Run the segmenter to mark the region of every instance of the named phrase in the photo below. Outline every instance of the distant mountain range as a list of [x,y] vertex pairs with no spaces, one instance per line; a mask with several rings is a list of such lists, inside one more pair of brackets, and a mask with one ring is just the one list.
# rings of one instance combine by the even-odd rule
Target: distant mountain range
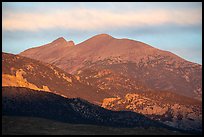
[[[18,55],[14,55],[6,53],[2,53],[2,84],[4,92],[3,97],[7,98],[9,90],[17,94],[18,98],[22,95],[21,101],[28,97],[20,92],[27,94],[31,91],[34,94],[29,94],[29,99],[39,93],[32,91],[34,90],[50,92],[45,94],[38,92],[43,96],[56,94],[66,98],[81,98],[98,106],[92,108],[94,114],[103,119],[109,118],[114,120],[100,123],[107,125],[111,123],[115,126],[120,120],[115,117],[115,111],[112,119],[112,112],[105,109],[119,111],[116,117],[122,117],[123,125],[129,125],[136,126],[133,119],[139,118],[137,123],[143,123],[140,117],[145,117],[147,121],[159,122],[164,127],[174,127],[178,129],[191,131],[202,132],[202,65],[187,61],[170,52],[160,50],[141,42],[127,39],[118,39],[106,34],[99,34],[81,43],[75,45],[73,41],[67,41],[61,37],[48,44],[34,48],[28,49]],[[85,113],[86,108],[76,105],[75,109],[81,112],[75,111],[76,115],[81,115]],[[88,116],[89,118],[84,121],[90,123],[90,117],[92,117],[95,124],[98,122],[96,117]],[[62,119],[73,119],[65,112]],[[123,118],[123,113],[127,114],[130,119],[125,121]],[[137,125],[146,126],[155,126],[144,123]],[[22,114],[24,113],[23,108],[18,111]],[[82,122],[84,118],[75,120]],[[29,115],[36,114],[33,110]],[[12,104],[3,102],[8,105],[5,109]],[[46,101],[51,103],[53,98]],[[108,116],[102,113],[108,112]],[[127,113],[122,111],[133,111]],[[45,99],[40,97],[40,100]],[[14,107],[21,107],[17,105]],[[14,110],[11,105],[12,111]]]

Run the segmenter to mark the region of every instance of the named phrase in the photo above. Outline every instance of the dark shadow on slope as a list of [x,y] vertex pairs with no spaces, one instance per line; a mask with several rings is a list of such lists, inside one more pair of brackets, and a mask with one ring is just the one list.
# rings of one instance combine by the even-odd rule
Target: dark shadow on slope
[[[140,127],[145,128],[154,127],[165,128],[170,130],[184,132],[184,131],[173,128],[156,121],[152,120],[148,118],[143,115],[137,113],[126,111],[111,111],[90,103],[84,100],[78,98],[68,99],[55,94],[42,91],[36,91],[31,89],[16,87],[2,87],[2,115],[15,116],[20,116],[39,117],[59,121],[68,123],[81,124],[89,124],[105,126],[118,127]],[[201,134],[194,132],[185,132],[188,133]]]

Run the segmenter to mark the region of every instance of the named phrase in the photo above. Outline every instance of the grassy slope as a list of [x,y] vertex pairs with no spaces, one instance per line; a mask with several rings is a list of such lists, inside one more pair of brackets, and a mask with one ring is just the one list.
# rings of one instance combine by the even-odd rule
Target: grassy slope
[[166,130],[166,129],[151,128],[147,129],[137,128],[116,128],[97,126],[89,125],[75,124],[71,124],[58,122],[45,119],[39,118],[20,117],[2,116],[2,133],[3,135],[14,134],[30,134],[51,135],[78,135],[76,134],[85,135],[105,135],[109,134],[116,135],[128,135],[126,134],[133,135],[159,135],[159,134],[163,135],[176,134],[180,135],[181,133]]

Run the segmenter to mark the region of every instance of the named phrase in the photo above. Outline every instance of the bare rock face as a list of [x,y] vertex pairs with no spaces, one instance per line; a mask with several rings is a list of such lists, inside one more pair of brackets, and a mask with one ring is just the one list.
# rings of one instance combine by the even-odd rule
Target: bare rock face
[[190,130],[202,131],[202,102],[182,96],[180,96],[176,95],[175,99],[169,99],[174,96],[175,96],[175,93],[168,92],[168,93],[163,92],[161,94],[155,93],[154,93],[153,97],[151,94],[145,93],[129,93],[124,96],[125,97],[117,98],[105,98],[102,105],[104,108],[117,111],[126,110],[136,112],[147,116],[152,119],[161,121],[162,122],[167,125],[183,129]]

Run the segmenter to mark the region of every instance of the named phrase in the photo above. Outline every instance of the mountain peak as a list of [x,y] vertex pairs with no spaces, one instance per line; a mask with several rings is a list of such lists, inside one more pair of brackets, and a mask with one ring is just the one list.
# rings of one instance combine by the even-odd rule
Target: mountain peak
[[76,44],[71,40],[67,42],[68,44],[68,46],[74,46]]
[[101,34],[96,35],[93,37],[102,38],[114,38],[112,36],[108,34],[103,33]]
[[52,41],[53,44],[62,43],[66,43],[67,41],[62,37],[57,38],[56,40]]

